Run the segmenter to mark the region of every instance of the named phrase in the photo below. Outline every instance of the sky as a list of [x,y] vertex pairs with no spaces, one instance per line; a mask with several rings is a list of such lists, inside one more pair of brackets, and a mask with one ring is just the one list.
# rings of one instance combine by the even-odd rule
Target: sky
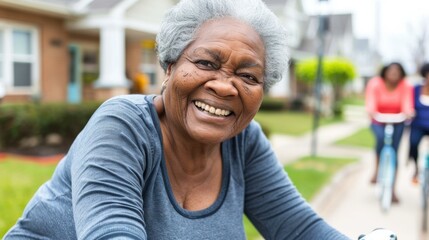
[[[429,35],[429,0],[327,0],[326,12],[337,13],[353,13],[353,25],[355,36],[361,38],[369,38],[372,46],[378,49],[385,63],[393,61],[398,61],[404,64],[408,72],[412,73],[416,70],[412,60],[412,49],[416,42],[416,34],[421,34],[421,29],[426,27]],[[315,14],[320,10],[320,0],[302,0],[304,8],[308,13]],[[426,46],[426,61],[429,61],[429,36],[428,34]],[[423,25],[424,18],[426,20]]]

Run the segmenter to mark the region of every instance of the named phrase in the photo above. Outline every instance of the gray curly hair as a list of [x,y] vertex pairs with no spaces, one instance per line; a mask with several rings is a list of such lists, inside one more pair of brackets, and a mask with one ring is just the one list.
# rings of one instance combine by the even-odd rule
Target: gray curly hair
[[182,0],[165,14],[160,31],[157,35],[156,40],[156,47],[159,60],[162,68],[166,71],[168,65],[177,61],[185,49],[193,40],[194,35],[202,24],[209,20],[229,16],[242,21],[253,27],[259,34],[264,43],[266,52],[265,61],[265,74],[264,89],[268,89],[277,82],[281,80],[283,75],[288,67],[289,56],[287,52],[286,36],[286,32],[276,17],[261,0]]

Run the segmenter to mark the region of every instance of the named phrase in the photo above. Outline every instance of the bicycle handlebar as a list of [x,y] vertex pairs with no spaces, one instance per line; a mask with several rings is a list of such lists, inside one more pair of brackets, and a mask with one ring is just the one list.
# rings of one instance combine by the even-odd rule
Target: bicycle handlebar
[[373,230],[373,231],[366,235],[362,235],[358,237],[358,240],[397,240],[397,237],[395,233],[387,229],[378,228],[378,229]]
[[407,116],[403,113],[376,113],[373,117],[377,122],[384,123],[397,123],[404,122],[407,118]]

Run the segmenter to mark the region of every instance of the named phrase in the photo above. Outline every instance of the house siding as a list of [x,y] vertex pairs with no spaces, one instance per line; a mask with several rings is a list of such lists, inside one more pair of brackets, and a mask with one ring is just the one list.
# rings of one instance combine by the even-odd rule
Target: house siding
[[[40,102],[63,102],[67,99],[66,95],[67,91],[69,58],[68,53],[68,35],[65,29],[65,23],[63,19],[35,14],[35,13],[3,7],[0,7],[0,21],[4,20],[35,27],[38,29],[39,42],[39,61],[38,65],[39,69],[39,74]],[[18,101],[29,101],[33,96],[26,94],[14,94],[12,93],[6,96],[5,101],[17,102]]]

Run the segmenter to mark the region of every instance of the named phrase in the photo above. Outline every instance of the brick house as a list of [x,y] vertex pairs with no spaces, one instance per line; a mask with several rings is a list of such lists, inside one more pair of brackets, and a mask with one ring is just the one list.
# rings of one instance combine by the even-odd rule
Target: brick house
[[25,102],[37,100],[43,102],[68,102],[75,103],[90,100],[104,100],[115,95],[128,93],[134,77],[139,73],[144,73],[148,80],[147,93],[159,92],[160,80],[163,76],[163,71],[158,65],[154,48],[154,40],[164,11],[178,2],[173,0],[160,0],[156,1],[142,0],[0,0],[0,85],[7,91],[3,102]]

